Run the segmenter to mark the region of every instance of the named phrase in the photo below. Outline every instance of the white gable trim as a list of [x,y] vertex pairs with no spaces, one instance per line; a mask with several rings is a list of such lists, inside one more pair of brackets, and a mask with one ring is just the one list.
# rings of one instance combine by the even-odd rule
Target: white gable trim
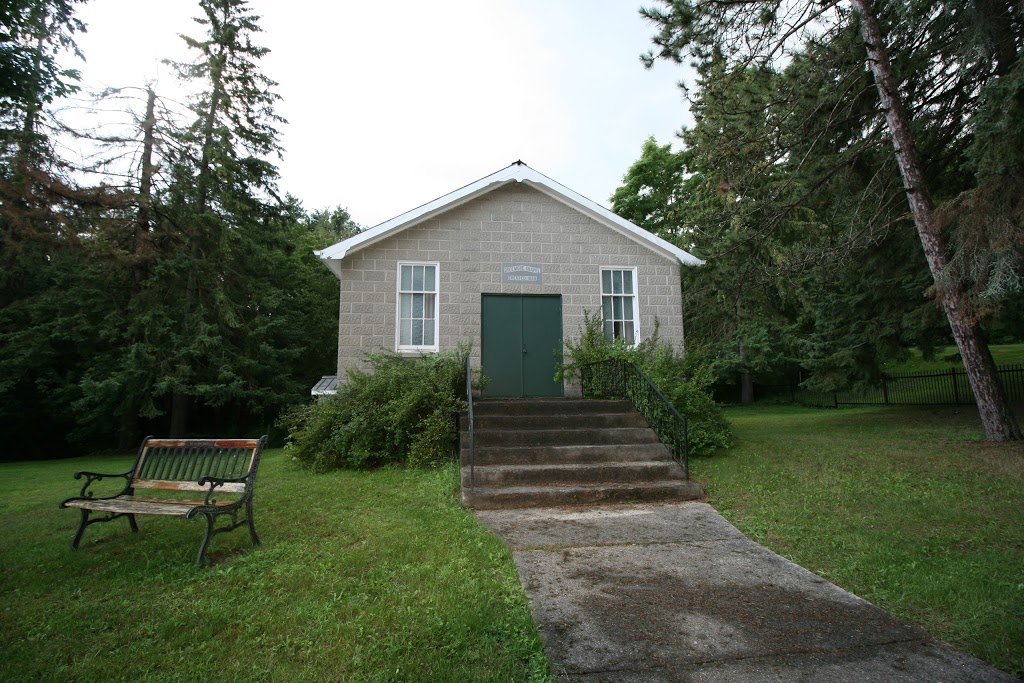
[[467,202],[511,182],[522,182],[586,215],[596,221],[624,235],[666,257],[676,259],[684,265],[703,265],[702,260],[638,226],[529,167],[520,160],[507,167],[338,243],[314,252],[340,279],[341,262],[347,255]]

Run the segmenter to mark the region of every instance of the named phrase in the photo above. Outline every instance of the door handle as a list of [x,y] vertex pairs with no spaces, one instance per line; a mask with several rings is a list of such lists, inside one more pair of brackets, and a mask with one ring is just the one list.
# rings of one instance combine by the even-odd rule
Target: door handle
[[525,355],[527,354],[527,348],[525,344],[523,344],[522,347],[522,354]]

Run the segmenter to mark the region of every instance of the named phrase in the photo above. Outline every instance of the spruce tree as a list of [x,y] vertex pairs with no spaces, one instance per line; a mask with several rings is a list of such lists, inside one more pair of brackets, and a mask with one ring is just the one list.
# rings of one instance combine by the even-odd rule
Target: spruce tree
[[[754,69],[794,79],[788,88],[784,78],[767,112],[789,112],[799,125],[794,126],[781,119],[762,136],[718,141],[724,158],[746,146],[765,144],[775,151],[760,170],[770,178],[783,169],[794,175],[791,187],[803,183],[803,193],[789,196],[789,208],[762,224],[766,231],[786,226],[798,210],[838,208],[832,198],[815,202],[814,197],[843,191],[832,180],[852,174],[864,177],[864,193],[847,193],[849,208],[843,215],[853,234],[875,232],[883,236],[893,214],[892,198],[905,188],[911,225],[915,225],[935,282],[931,290],[941,303],[974,387],[986,433],[991,440],[1020,438],[1020,430],[1004,398],[979,326],[977,308],[973,306],[969,288],[949,266],[955,259],[932,216],[931,196],[937,191],[947,198],[967,190],[968,147],[974,131],[970,123],[981,107],[976,93],[1012,73],[1024,41],[1024,18],[1018,5],[1008,0],[993,0],[985,5],[1001,17],[1001,22],[985,21],[963,3],[854,3],[854,10],[844,3],[781,3],[753,0],[725,3],[686,0],[662,3],[668,8],[642,10],[660,29],[654,40],[657,50],[644,57],[648,64],[658,57],[678,61],[691,57],[705,81],[717,69],[734,79]],[[897,146],[888,163],[874,158],[880,144],[891,138]],[[798,131],[805,122],[817,126],[787,139],[786,131]],[[889,181],[893,167],[899,167],[898,186]],[[814,219],[821,224],[833,222],[820,213]],[[880,201],[865,202],[874,193]],[[891,62],[884,50],[891,45]]]

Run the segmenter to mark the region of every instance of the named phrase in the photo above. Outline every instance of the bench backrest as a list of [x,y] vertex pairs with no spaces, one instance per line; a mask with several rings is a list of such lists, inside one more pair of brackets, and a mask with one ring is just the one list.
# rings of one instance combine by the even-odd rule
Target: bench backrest
[[238,478],[249,476],[247,482],[227,483],[216,490],[239,493],[245,491],[255,475],[267,436],[258,439],[160,439],[149,437],[144,440],[135,465],[130,486],[136,488],[194,491],[207,491],[210,486],[200,486],[197,482],[201,477]]

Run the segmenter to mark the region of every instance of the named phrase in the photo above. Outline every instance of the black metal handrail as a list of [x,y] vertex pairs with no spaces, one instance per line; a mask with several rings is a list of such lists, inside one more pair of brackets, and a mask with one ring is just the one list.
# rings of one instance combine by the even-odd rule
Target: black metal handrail
[[465,359],[466,391],[467,396],[468,414],[469,456],[470,478],[470,489],[475,488],[475,447],[474,424],[474,409],[472,385],[472,373],[470,356],[467,352]]
[[632,362],[613,359],[588,364],[580,368],[583,398],[605,398],[622,397],[631,401],[672,454],[674,459],[681,465],[684,475],[688,480],[688,419],[680,413],[641,369]]

